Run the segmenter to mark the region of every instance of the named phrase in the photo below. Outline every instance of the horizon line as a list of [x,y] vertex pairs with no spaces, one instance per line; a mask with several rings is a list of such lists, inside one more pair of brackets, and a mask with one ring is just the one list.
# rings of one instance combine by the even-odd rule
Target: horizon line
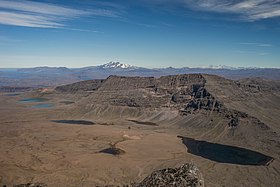
[[[185,68],[194,69],[198,68],[199,69],[217,69],[215,70],[222,69],[228,69],[232,70],[245,69],[280,69],[280,67],[270,67],[244,66],[239,66],[221,65],[211,65],[207,66],[198,66],[194,67],[188,66],[175,67],[171,66],[161,67],[154,67],[152,68],[140,66],[132,66],[133,69],[133,67],[137,68],[154,69],[168,69],[166,68],[180,69]],[[0,67],[0,69],[23,69],[42,68],[61,68],[74,69],[78,69],[90,67],[96,67],[104,65],[104,64],[100,64],[98,65],[93,65],[76,67],[60,66],[50,66],[44,65],[40,66],[22,67]],[[122,68],[125,69],[127,68]],[[108,63],[104,63],[106,64]]]

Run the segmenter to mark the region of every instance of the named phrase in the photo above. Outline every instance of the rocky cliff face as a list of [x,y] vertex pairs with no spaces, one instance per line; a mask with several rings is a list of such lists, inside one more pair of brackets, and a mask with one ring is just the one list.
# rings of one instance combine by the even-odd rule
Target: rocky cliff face
[[188,101],[185,107],[181,112],[184,114],[188,113],[192,113],[198,110],[202,110],[212,111],[223,112],[225,109],[224,105],[219,101],[202,86],[203,87],[199,87],[193,90],[191,94],[191,100]]

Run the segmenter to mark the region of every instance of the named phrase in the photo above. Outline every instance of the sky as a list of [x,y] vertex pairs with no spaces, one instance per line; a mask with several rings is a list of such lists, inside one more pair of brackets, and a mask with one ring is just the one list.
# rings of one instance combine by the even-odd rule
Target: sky
[[257,67],[280,68],[280,0],[42,0],[38,1],[22,0],[0,0],[0,68],[19,68],[45,66],[74,68],[78,67],[93,66],[115,61],[132,65],[151,68],[170,67],[203,67],[223,65],[235,67]]

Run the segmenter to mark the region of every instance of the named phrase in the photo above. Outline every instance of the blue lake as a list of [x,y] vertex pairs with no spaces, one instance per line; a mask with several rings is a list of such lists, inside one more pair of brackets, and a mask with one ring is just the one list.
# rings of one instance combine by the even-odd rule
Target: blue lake
[[54,105],[49,103],[41,103],[43,104],[39,104],[31,106],[31,108],[50,108],[54,107]]
[[[18,101],[21,103],[33,103],[35,104],[36,105],[29,106],[29,108],[50,108],[54,107],[54,104],[49,103],[45,103],[50,100],[46,98],[42,98],[38,97],[39,98],[25,98]],[[34,103],[40,103],[38,104],[37,104]]]
[[45,102],[49,100],[50,99],[44,98],[27,98],[19,100],[19,102],[25,103],[36,102]]

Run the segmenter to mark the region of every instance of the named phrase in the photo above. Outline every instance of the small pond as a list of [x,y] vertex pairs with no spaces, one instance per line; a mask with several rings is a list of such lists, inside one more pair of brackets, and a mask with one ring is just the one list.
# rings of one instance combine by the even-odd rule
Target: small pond
[[52,108],[55,106],[53,104],[47,103],[41,103],[43,104],[39,104],[31,106],[30,108]]
[[25,98],[20,100],[19,101],[19,102],[24,103],[39,102],[45,102],[50,100],[46,98]]
[[48,103],[44,103],[42,102],[46,102],[50,100],[46,98],[42,98],[38,97],[39,98],[25,98],[18,101],[20,103],[40,103],[35,105],[29,106],[29,108],[39,108],[37,109],[44,108],[50,108],[54,107],[54,104]]
[[243,148],[232,146],[215,143],[213,143],[205,141],[201,141],[186,137],[178,136],[178,137],[182,139],[183,144],[187,147],[187,151],[192,154],[214,161],[222,163],[226,163],[244,165],[267,165],[273,161],[273,158],[271,157],[255,151]]

